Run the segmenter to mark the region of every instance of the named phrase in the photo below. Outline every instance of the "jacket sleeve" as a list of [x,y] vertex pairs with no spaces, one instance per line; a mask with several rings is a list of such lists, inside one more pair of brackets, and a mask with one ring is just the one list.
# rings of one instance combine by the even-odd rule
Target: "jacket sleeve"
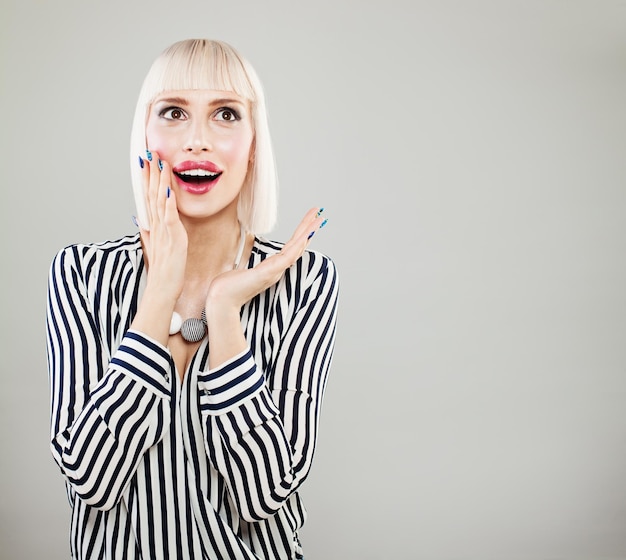
[[128,331],[111,357],[100,336],[96,314],[89,300],[79,247],[70,247],[57,254],[50,269],[47,310],[47,341],[48,365],[51,394],[51,451],[68,484],[82,500],[99,509],[108,510],[116,505],[135,471],[144,452],[162,438],[169,421],[170,386],[168,379],[170,368],[169,354],[159,345],[137,332]]
[[294,278],[283,278],[278,288],[284,292],[277,297],[283,301],[298,294],[299,306],[276,341],[278,350],[267,364],[264,357],[254,358],[250,348],[224,364],[199,376],[201,410],[204,417],[207,454],[217,470],[224,476],[240,516],[248,522],[271,517],[308,476],[315,448],[322,401],[334,345],[338,288],[336,270],[331,260],[316,253],[307,253],[309,257],[309,270],[302,285],[295,286]]

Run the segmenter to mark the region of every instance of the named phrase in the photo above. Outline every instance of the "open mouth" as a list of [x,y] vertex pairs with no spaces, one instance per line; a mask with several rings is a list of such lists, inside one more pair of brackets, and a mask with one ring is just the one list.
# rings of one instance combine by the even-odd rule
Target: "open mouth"
[[221,176],[222,172],[213,172],[203,169],[196,168],[182,171],[175,171],[174,174],[182,181],[191,185],[202,186],[210,184],[217,180]]

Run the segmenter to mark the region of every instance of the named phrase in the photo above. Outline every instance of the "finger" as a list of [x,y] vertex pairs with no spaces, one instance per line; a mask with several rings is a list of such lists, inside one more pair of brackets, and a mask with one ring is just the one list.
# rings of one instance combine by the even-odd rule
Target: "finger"
[[166,204],[168,198],[171,191],[171,169],[168,163],[158,158],[156,167],[159,169],[159,180],[157,192],[157,207],[159,214],[159,220],[161,221],[165,220]]
[[311,239],[319,229],[323,228],[328,222],[328,219],[323,216],[319,216],[314,222],[312,226],[311,232],[307,236],[306,241],[307,247],[311,240]]
[[139,156],[138,157],[138,164],[141,168],[142,186],[142,194],[146,217],[143,219],[147,219],[148,223],[142,224],[143,223],[138,223],[139,228],[145,231],[149,230],[151,218],[151,211],[149,203],[148,191],[149,187],[149,181],[150,171],[149,164],[144,154]]
[[305,216],[292,237],[285,245],[281,251],[286,255],[290,262],[289,266],[294,263],[304,252],[314,234],[327,223],[327,219],[322,215],[324,208],[312,208]]
[[180,222],[180,217],[178,213],[177,206],[176,192],[172,188],[168,186],[165,191],[164,204],[164,210],[163,219],[164,223],[171,227],[172,226]]
[[152,219],[155,223],[160,223],[163,219],[165,208],[165,200],[167,197],[167,190],[171,182],[171,170],[166,162],[162,160],[157,152],[148,150],[147,153],[150,154],[150,158],[149,201],[152,212]]
[[149,176],[147,193],[148,199],[148,206],[150,210],[151,228],[159,223],[158,200],[158,194],[160,178],[160,170],[158,166],[159,157],[157,152],[148,150],[146,151],[147,161],[146,166],[149,170]]
[[300,225],[290,240],[283,247],[279,253],[265,260],[262,264],[267,263],[267,268],[272,270],[272,274],[276,275],[276,281],[284,271],[290,267],[302,256],[308,245],[313,234],[321,227],[325,224],[327,220],[319,214],[319,210],[315,209],[315,213],[311,216],[308,212],[300,228]]
[[296,239],[300,237],[306,232],[307,234],[310,233],[312,225],[315,219],[320,216],[323,209],[318,207],[314,207],[309,210],[305,215],[296,229],[290,241]]
[[298,235],[293,237],[286,245],[287,248],[292,244],[296,245],[304,249],[309,243],[314,234],[329,221],[323,216],[318,211],[311,221],[303,225],[307,227],[299,228]]

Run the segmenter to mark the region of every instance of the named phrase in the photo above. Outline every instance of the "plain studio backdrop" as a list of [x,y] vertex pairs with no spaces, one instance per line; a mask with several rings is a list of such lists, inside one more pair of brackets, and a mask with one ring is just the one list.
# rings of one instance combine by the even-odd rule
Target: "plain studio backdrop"
[[397,559],[460,560],[626,558],[626,1],[373,1],[259,2],[3,0],[1,5],[2,101],[2,333],[0,556],[4,559],[68,559],[69,510],[61,476],[49,453],[45,320],[46,277],[53,254],[68,243],[109,240],[134,231],[127,144],[137,92],[153,58],[171,42],[190,36],[228,40],[252,61],[264,82],[281,182],[280,223],[270,237],[285,240],[309,206],[324,205],[330,224],[313,239],[313,247],[335,258],[341,278],[339,330],[313,469],[302,490],[310,515],[302,534],[307,560]]

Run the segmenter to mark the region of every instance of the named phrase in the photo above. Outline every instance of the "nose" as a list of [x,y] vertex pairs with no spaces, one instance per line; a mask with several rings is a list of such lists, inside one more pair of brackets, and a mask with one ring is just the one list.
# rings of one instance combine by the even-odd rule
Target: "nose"
[[191,153],[211,151],[213,148],[211,140],[211,136],[207,124],[197,121],[190,123],[191,125],[188,130],[189,134],[184,146],[184,151]]

